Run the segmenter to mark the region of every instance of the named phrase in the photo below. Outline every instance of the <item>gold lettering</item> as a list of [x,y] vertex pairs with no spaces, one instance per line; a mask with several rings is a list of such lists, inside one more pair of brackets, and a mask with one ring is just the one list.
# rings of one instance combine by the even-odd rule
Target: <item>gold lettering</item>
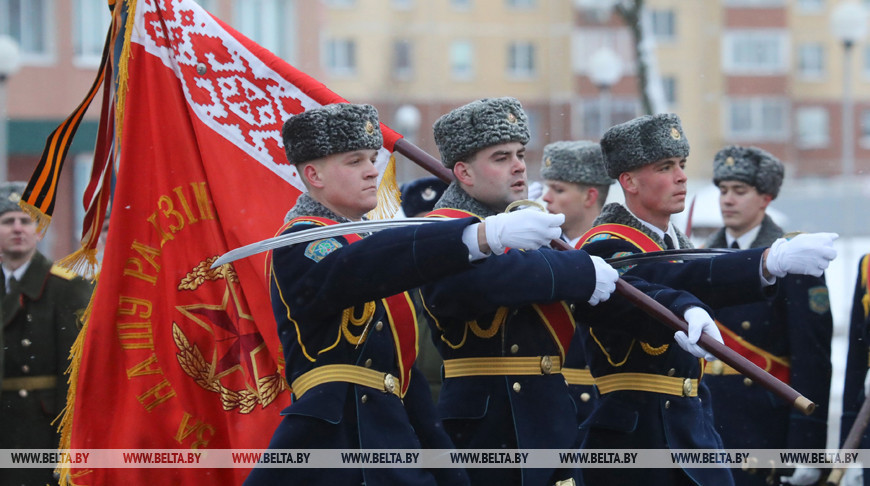
[[121,344],[122,349],[154,349],[153,341],[152,328],[150,321],[145,322],[127,323],[117,323],[116,327]]
[[[133,297],[119,296],[119,304],[118,315],[136,315],[138,306],[145,307],[137,316],[146,319],[150,318],[152,311],[152,305],[150,301]],[[129,307],[125,309],[124,305],[129,305]]]
[[215,218],[212,208],[211,202],[208,197],[205,182],[199,182],[190,184],[193,189],[200,216],[200,219],[204,220],[209,219],[214,220]]
[[[151,247],[134,240],[130,248],[135,251],[145,259],[152,267],[156,273],[159,273],[161,267],[158,264],[155,258],[160,256],[160,250]],[[127,260],[127,264],[134,264],[135,270],[124,267],[123,276],[130,276],[144,280],[155,286],[157,277],[144,273],[141,261],[137,258],[131,258]]]
[[169,382],[164,378],[162,381],[141,395],[137,397],[138,401],[145,407],[146,411],[150,412],[156,407],[165,402],[176,395]]
[[170,224],[169,229],[172,234],[174,234],[184,228],[184,222],[183,215],[175,209],[172,201],[170,197],[166,195],[162,195],[158,200],[158,207],[163,209],[163,214],[168,218],[171,216],[175,217],[178,226]]
[[152,368],[151,366],[157,363],[157,359],[156,354],[152,353],[150,357],[143,361],[126,370],[128,379],[129,379],[135,376],[140,376],[158,374],[163,374],[162,370],[159,366]]
[[194,216],[186,199],[183,193],[182,187],[178,186],[173,189],[182,207],[187,218],[188,223],[191,224],[198,222],[198,219]]
[[179,444],[190,435],[195,433],[196,440],[191,444],[191,449],[197,449],[206,447],[210,439],[205,439],[204,436],[207,431],[209,437],[213,436],[215,431],[214,427],[197,419],[194,424],[188,425],[192,416],[185,411],[175,439]]
[[166,241],[173,240],[174,236],[170,233],[165,232],[160,226],[156,220],[157,214],[156,212],[150,215],[147,219],[155,228],[161,236],[161,241],[160,243],[161,249],[166,242]]

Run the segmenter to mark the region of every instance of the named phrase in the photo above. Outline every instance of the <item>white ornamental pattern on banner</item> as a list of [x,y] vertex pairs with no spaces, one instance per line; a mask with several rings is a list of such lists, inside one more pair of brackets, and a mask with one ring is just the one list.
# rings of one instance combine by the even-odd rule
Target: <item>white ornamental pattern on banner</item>
[[[281,130],[284,121],[292,115],[321,105],[268,66],[233,36],[224,34],[225,30],[214,18],[195,3],[179,0],[163,0],[160,12],[155,0],[139,1],[134,25],[131,35],[131,42],[141,44],[150,53],[160,58],[181,80],[185,97],[196,115],[201,121],[280,177],[300,190],[305,190],[294,167],[287,162],[282,143]],[[390,152],[382,148],[378,154],[377,168],[381,174],[390,157]]]

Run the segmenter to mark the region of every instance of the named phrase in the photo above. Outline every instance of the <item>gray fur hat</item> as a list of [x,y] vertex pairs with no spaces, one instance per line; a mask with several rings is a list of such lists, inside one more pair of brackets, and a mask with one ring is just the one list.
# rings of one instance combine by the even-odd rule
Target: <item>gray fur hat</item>
[[679,117],[675,114],[659,114],[642,116],[608,129],[601,140],[601,145],[608,175],[616,179],[621,173],[633,170],[663,159],[674,157],[687,157],[689,153],[689,143],[683,131]]
[[11,181],[0,184],[0,215],[12,211],[22,211],[19,202],[23,194],[27,184],[23,181]]
[[598,143],[587,141],[559,141],[544,146],[541,168],[541,177],[550,180],[556,180],[581,184],[597,186],[610,185],[615,181],[606,174],[601,148]]
[[363,149],[378,149],[384,144],[376,110],[372,105],[359,104],[337,103],[308,110],[291,117],[283,124],[282,136],[286,154],[290,163],[297,164],[334,154]]
[[435,141],[440,153],[442,162],[447,168],[452,168],[456,162],[465,160],[480,150],[498,144],[511,142],[528,143],[530,137],[527,116],[518,100],[511,97],[481,99],[455,109],[439,118],[433,126]]
[[780,188],[784,177],[784,166],[777,158],[768,152],[755,147],[727,146],[721,150],[715,155],[713,163],[714,167],[713,178],[714,185],[718,185],[721,181],[734,180],[746,183],[754,187],[762,194],[770,194],[773,198],[777,197]]

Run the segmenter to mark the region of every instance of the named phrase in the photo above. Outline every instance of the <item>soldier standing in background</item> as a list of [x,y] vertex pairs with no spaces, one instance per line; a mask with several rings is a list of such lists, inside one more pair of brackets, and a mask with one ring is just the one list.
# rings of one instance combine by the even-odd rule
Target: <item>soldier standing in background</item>
[[[552,143],[544,147],[541,168],[541,175],[547,188],[543,198],[549,212],[565,214],[566,219],[562,227],[562,239],[574,246],[583,234],[592,227],[592,223],[599,215],[614,180],[607,175],[599,143],[584,141],[561,141]],[[578,424],[582,424],[594,409],[598,396],[585,356],[580,332],[575,332],[568,350],[562,371],[577,408]]]
[[[0,252],[4,284],[2,291],[3,338],[5,350],[4,375],[0,400],[0,449],[53,449],[59,446],[59,434],[51,423],[65,407],[68,388],[66,372],[70,349],[78,333],[80,316],[87,306],[92,292],[92,285],[80,276],[56,266],[36,249],[41,238],[31,217],[19,209],[18,201],[26,186],[24,182],[8,182],[0,185]],[[34,469],[5,469],[0,475],[8,485],[40,485],[57,481],[50,468]]]
[[[816,409],[809,417],[780,400],[771,400],[770,393],[720,361],[706,364],[705,380],[712,394],[715,424],[726,448],[741,449],[824,449],[826,442],[828,407],[831,377],[831,342],[833,322],[825,278],[808,275],[788,275],[779,279],[775,297],[761,302],[718,309],[716,314],[719,328],[728,346],[754,363],[766,364],[763,368],[816,403]],[[753,147],[729,146],[719,151],[714,158],[713,182],[720,190],[719,202],[724,224],[706,243],[706,247],[742,249],[768,247],[784,236],[784,231],[772,221],[766,210],[771,201],[777,197],[784,175],[783,164],[769,152]],[[791,476],[782,478],[784,483],[806,485],[817,481],[822,470],[799,465]],[[736,484],[764,486],[768,484],[764,475],[734,469]]]
[[[868,275],[870,275],[870,254],[866,254],[859,260],[858,271],[854,293],[849,332],[848,352],[846,361],[842,410],[840,444],[844,441],[847,436],[866,397],[870,395],[870,336],[870,285],[868,285]],[[865,429],[860,444],[861,449],[870,448],[870,429]],[[863,473],[863,485],[870,485],[870,469],[865,468],[869,466],[865,461]]]

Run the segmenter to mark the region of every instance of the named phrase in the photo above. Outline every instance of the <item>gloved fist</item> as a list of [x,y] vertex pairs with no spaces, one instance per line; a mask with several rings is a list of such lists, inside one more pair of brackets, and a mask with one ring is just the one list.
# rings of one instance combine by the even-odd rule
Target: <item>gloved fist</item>
[[484,222],[486,240],[493,254],[503,254],[507,247],[528,250],[534,250],[560,237],[561,233],[560,225],[564,223],[565,218],[564,214],[551,214],[534,209],[524,209],[485,218]]
[[683,316],[688,325],[688,336],[682,330],[675,333],[674,338],[678,345],[683,349],[698,358],[704,358],[709,361],[717,360],[717,358],[703,349],[697,344],[702,333],[710,335],[719,342],[724,343],[719,330],[711,316],[703,309],[699,307],[691,307],[685,311]]
[[833,242],[840,236],[835,233],[809,233],[800,234],[789,240],[782,238],[776,240],[771,247],[766,258],[766,267],[769,273],[777,277],[783,277],[787,274],[811,275],[817,277],[821,276],[832,260],[836,257],[837,253],[833,246]]
[[800,485],[811,485],[816,483],[819,479],[821,475],[821,470],[816,468],[802,465],[796,465],[794,472],[791,476],[781,476],[779,481],[785,484]]
[[601,302],[608,300],[610,296],[614,291],[616,286],[616,282],[619,278],[619,273],[601,258],[596,256],[590,255],[592,261],[595,269],[596,279],[595,289],[592,295],[588,301],[589,304],[594,306]]

